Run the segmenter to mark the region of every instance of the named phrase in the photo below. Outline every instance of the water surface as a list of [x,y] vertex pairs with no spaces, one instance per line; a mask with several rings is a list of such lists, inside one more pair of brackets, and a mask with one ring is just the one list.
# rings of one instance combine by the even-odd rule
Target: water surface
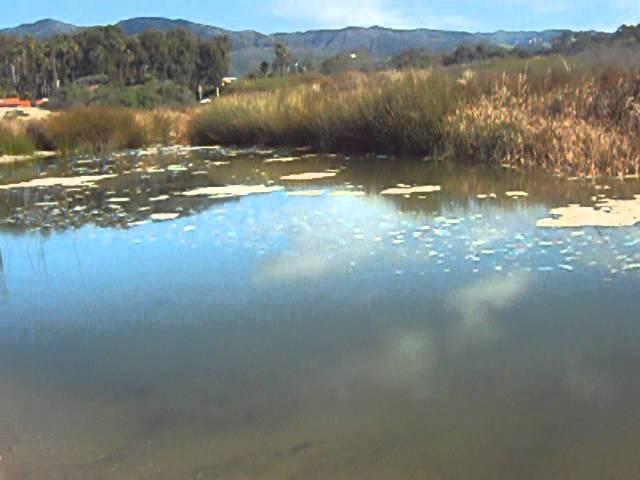
[[[549,229],[535,227],[553,208],[573,204],[592,205],[600,198],[631,198],[640,193],[638,181],[602,180],[567,181],[546,176],[435,166],[414,160],[312,156],[289,162],[264,162],[278,153],[211,149],[200,151],[137,152],[99,160],[84,158],[0,169],[0,186],[51,177],[110,176],[81,186],[0,189],[0,479],[448,479],[633,478],[640,469],[636,448],[640,440],[640,354],[639,343],[640,231],[637,227]],[[181,195],[196,188],[263,184],[270,193],[212,198]],[[407,195],[380,195],[385,189],[400,186],[441,186],[440,191]],[[319,180],[287,181],[280,177],[310,172],[335,173]],[[172,220],[154,221],[158,214],[175,214]],[[280,157],[303,155],[298,152],[279,152]]]

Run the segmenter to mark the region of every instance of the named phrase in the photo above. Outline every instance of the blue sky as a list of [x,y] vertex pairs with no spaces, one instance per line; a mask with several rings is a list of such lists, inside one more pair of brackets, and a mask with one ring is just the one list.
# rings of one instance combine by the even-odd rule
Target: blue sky
[[400,28],[424,27],[473,31],[562,28],[612,30],[624,23],[640,23],[640,0],[328,0],[137,0],[0,0],[0,5],[6,2],[8,8],[4,8],[0,26],[5,27],[49,17],[80,25],[106,24],[134,16],[162,16],[186,19],[232,29],[254,29],[265,32],[301,30],[321,28],[335,28],[351,25],[369,26],[376,24]]

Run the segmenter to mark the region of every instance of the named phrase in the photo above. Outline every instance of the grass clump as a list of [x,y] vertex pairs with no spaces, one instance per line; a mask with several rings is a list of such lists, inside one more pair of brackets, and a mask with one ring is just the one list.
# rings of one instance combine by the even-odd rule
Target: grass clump
[[35,147],[28,135],[19,129],[6,125],[0,124],[0,155],[32,155],[35,151]]
[[452,161],[518,168],[541,168],[563,175],[613,176],[636,175],[640,172],[640,72],[620,66],[599,67],[579,59],[570,61],[562,57],[547,57],[522,60],[502,59],[476,65],[432,70],[354,74],[331,77],[316,77],[312,81],[269,91],[231,95],[218,99],[208,108],[196,111],[186,129],[190,143],[203,145],[212,143],[311,146],[321,150],[391,153],[434,156]]
[[404,74],[350,75],[296,86],[278,91],[227,96],[217,100],[209,107],[198,112],[192,117],[187,129],[189,140],[194,144],[228,143],[245,144],[261,143],[268,144],[311,145],[319,149],[333,150],[420,153],[433,153],[443,141],[446,129],[445,121],[448,112],[453,109],[462,98],[463,89],[446,74],[426,71]]
[[45,151],[51,151],[56,150],[56,145],[48,129],[46,121],[40,120],[32,120],[26,124],[25,133],[34,144],[38,150]]
[[598,78],[586,79],[579,87],[567,86],[534,93],[529,90],[527,76],[521,74],[516,89],[501,84],[494,92],[468,103],[448,119],[449,127],[448,141],[456,161],[503,165],[513,168],[539,167],[558,174],[592,176],[602,175],[613,176],[636,175],[640,170],[640,74],[616,74],[609,72]]
[[184,143],[187,113],[168,109],[154,109],[135,112],[138,123],[142,126],[149,144],[161,144],[165,145],[181,143]]
[[91,108],[81,107],[51,116],[46,123],[46,128],[50,137],[57,149],[63,152],[101,152],[111,150],[140,148],[148,143],[146,132],[133,111],[121,108],[95,107]]

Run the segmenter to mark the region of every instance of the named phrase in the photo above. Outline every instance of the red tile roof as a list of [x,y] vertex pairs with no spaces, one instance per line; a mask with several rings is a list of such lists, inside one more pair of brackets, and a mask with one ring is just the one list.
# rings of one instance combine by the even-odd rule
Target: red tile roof
[[6,108],[27,107],[31,107],[31,102],[27,100],[23,100],[19,98],[15,97],[0,99],[0,108]]

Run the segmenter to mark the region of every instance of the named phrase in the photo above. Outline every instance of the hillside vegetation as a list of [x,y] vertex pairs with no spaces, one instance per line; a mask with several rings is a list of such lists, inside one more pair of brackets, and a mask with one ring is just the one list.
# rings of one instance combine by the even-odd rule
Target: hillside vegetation
[[[60,36],[47,42],[9,40],[5,45],[18,45],[22,52],[8,70],[12,81],[14,72],[34,72],[37,82],[24,84],[39,89],[56,77],[66,82],[53,97],[74,108],[19,129],[5,120],[2,133],[2,152],[49,148],[67,152],[131,149],[157,143],[186,142],[195,145],[229,144],[310,147],[316,150],[414,156],[429,161],[478,164],[516,169],[541,168],[560,175],[613,176],[639,175],[640,163],[640,27],[624,27],[610,35],[560,36],[551,49],[536,54],[530,50],[486,45],[462,46],[448,53],[434,55],[423,50],[411,50],[390,59],[387,65],[376,62],[364,51],[338,55],[324,62],[316,72],[301,70],[287,44],[279,42],[272,52],[272,62],[263,61],[256,73],[228,87],[221,98],[215,98],[210,105],[169,110],[159,108],[173,98],[177,107],[185,104],[180,100],[193,94],[193,88],[219,78],[229,59],[227,40],[218,37],[208,41],[197,40],[184,30],[145,33],[127,38],[120,29],[86,30],[72,37]],[[87,47],[98,34],[99,42],[119,38],[125,45],[140,46],[139,57],[121,53],[105,60]],[[96,67],[103,80],[101,86],[87,87],[73,72],[91,73]],[[74,44],[82,46],[80,55],[55,54]],[[83,60],[71,67],[66,62],[76,58]],[[50,56],[39,57],[33,52],[47,52]],[[189,46],[189,56],[180,48]],[[51,60],[33,63],[37,58]]]
[[166,33],[150,30],[134,36],[127,36],[120,27],[101,27],[89,29],[84,29],[73,35],[61,34],[45,40],[38,40],[28,36],[21,39],[11,36],[0,36],[0,95],[19,95],[26,98],[54,97],[67,94],[67,90],[79,87],[97,87],[104,84],[119,87],[144,85],[150,81],[169,82],[190,90],[194,99],[197,93],[219,86],[229,67],[229,43],[226,37],[200,39],[188,30],[172,30]]
[[[158,17],[142,17],[124,20],[114,25],[125,33],[134,36],[149,31],[167,32],[180,29],[188,30],[199,38],[206,39],[223,36],[228,38],[232,54],[230,69],[231,75],[244,75],[254,70],[259,63],[269,59],[277,43],[286,43],[299,61],[309,68],[317,67],[326,59],[341,53],[366,50],[375,61],[383,61],[408,49],[424,49],[433,54],[449,52],[462,45],[474,46],[481,43],[501,46],[537,49],[548,48],[564,31],[559,30],[510,32],[478,33],[426,29],[404,30],[393,29],[376,26],[367,28],[353,27],[332,30],[328,29],[303,32],[284,32],[268,35],[251,30],[235,31],[183,20],[175,20]],[[0,34],[15,36],[22,38],[28,35],[37,39],[49,39],[58,34],[74,34],[87,29],[50,19],[8,29],[0,30]]]

